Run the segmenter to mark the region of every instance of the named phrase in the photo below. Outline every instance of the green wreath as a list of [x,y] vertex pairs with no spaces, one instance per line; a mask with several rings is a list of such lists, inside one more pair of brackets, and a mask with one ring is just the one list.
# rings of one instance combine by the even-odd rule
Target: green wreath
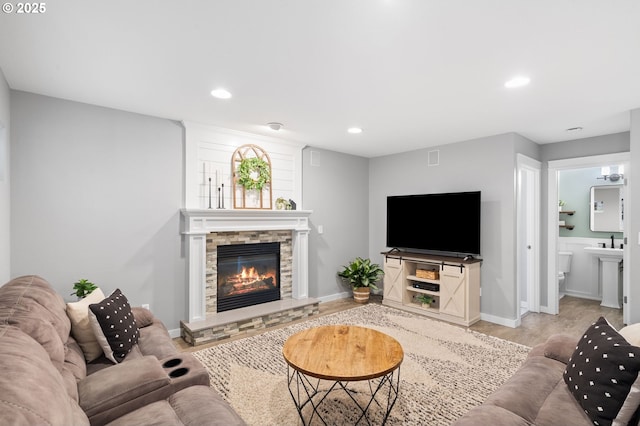
[[[237,183],[241,185],[246,189],[250,190],[253,189],[262,190],[265,185],[270,182],[270,171],[269,164],[265,161],[257,157],[252,157],[243,159],[240,164],[237,171]],[[257,174],[257,178],[252,177],[252,174]]]

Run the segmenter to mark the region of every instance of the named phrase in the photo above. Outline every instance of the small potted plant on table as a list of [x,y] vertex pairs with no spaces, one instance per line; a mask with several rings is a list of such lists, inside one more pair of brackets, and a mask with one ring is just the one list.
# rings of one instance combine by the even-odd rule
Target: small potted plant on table
[[81,279],[75,283],[74,282],[73,288],[74,292],[70,295],[76,295],[80,299],[85,298],[89,294],[94,291],[97,287],[94,283],[91,282],[86,279]]
[[368,303],[371,288],[378,290],[375,284],[385,273],[378,264],[371,263],[371,259],[365,259],[358,257],[357,258],[342,268],[344,268],[338,275],[349,282],[353,289],[354,299],[357,303]]

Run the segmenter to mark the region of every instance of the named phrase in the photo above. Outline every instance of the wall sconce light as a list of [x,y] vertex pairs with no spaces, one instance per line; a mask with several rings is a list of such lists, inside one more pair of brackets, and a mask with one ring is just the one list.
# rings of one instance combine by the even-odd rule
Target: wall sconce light
[[607,166],[601,168],[601,172],[602,176],[596,179],[610,180],[612,182],[616,182],[624,178],[623,172],[624,172],[624,165],[618,165],[616,173],[611,173],[611,167]]

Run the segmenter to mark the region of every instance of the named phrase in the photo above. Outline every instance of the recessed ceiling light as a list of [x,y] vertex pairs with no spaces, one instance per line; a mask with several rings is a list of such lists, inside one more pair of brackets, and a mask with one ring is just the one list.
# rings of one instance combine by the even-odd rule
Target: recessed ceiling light
[[271,123],[267,123],[267,125],[271,130],[278,131],[283,127],[283,125],[282,123],[274,122],[269,122]]
[[225,89],[221,88],[218,88],[211,91],[211,95],[217,98],[222,99],[228,99],[232,97],[231,93]]
[[525,86],[529,84],[530,82],[530,78],[525,76],[519,76],[511,79],[506,82],[505,82],[504,86],[507,88],[515,88]]
[[352,127],[347,130],[349,134],[358,134],[362,133],[363,130],[361,128],[357,127]]
[[583,130],[583,128],[578,126],[576,127],[574,127],[566,129],[567,132],[577,132]]

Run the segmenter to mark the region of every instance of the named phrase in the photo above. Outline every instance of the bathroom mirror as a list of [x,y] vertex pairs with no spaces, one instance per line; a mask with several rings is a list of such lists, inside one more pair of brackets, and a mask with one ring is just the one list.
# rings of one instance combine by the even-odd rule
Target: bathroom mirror
[[591,187],[590,206],[590,231],[611,232],[623,232],[624,206],[624,202],[622,190],[623,185],[607,185],[605,186],[595,186]]

